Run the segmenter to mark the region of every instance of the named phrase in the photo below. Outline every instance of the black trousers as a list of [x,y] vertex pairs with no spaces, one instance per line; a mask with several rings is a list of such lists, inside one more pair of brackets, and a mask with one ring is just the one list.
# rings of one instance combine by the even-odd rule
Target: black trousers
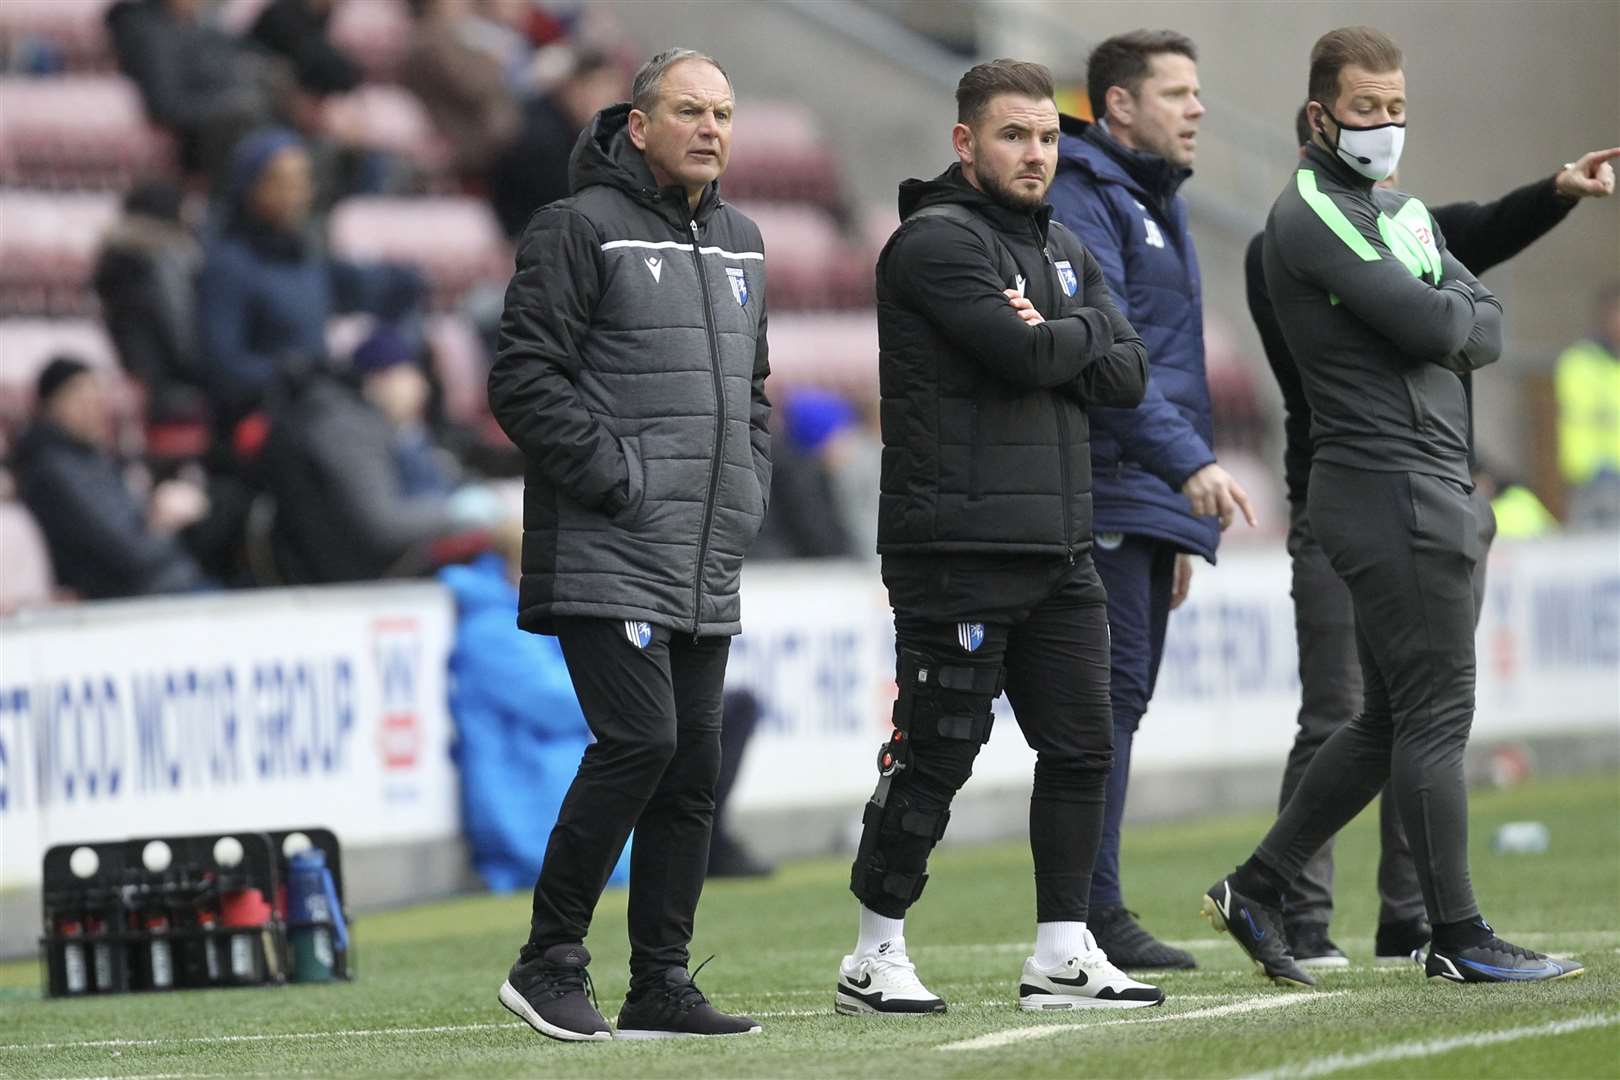
[[1063,557],[887,556],[882,569],[895,612],[898,685],[894,736],[884,749],[893,768],[867,806],[861,843],[852,872],[852,891],[870,910],[900,918],[923,891],[928,855],[944,833],[953,797],[970,775],[974,759],[989,734],[992,702],[1004,687],[1026,741],[1037,754],[1029,813],[1038,921],[1084,921],[1089,911],[1090,879],[1101,835],[1105,783],[1113,759],[1106,594],[1088,555],[1071,564]]
[[1461,763],[1473,715],[1475,674],[1474,629],[1484,577],[1476,571],[1483,556],[1482,530],[1470,491],[1450,480],[1418,473],[1378,472],[1320,463],[1313,466],[1308,505],[1308,527],[1351,597],[1363,694],[1361,712],[1331,732],[1311,757],[1277,821],[1258,849],[1259,859],[1293,883],[1327,841],[1389,783],[1400,822],[1404,827],[1425,909],[1433,922],[1459,921],[1479,914],[1468,875],[1466,794]]
[[620,620],[571,619],[560,624],[558,636],[584,715],[597,742],[588,747],[553,828],[534,893],[530,941],[535,948],[584,941],[596,904],[629,835],[634,830],[628,905],[631,985],[642,984],[664,969],[686,966],[695,913],[705,876],[721,757],[722,692],[731,638],[693,636]]
[[[1307,507],[1303,502],[1291,504],[1287,546],[1291,559],[1301,698],[1297,736],[1286,763],[1278,809],[1285,807],[1317,750],[1334,731],[1355,716],[1362,707],[1362,678],[1356,647],[1354,610],[1349,591],[1335,573],[1311,531]],[[1380,853],[1377,875],[1380,924],[1412,920],[1426,913],[1410,848],[1388,784],[1379,795]],[[1305,866],[1284,897],[1285,917],[1292,923],[1330,923],[1333,909],[1333,843],[1331,837]],[[1487,553],[1495,534],[1495,517],[1488,500],[1477,488],[1471,498],[1479,527],[1482,552]],[[1486,559],[1483,553],[1475,566],[1476,623],[1483,599]]]

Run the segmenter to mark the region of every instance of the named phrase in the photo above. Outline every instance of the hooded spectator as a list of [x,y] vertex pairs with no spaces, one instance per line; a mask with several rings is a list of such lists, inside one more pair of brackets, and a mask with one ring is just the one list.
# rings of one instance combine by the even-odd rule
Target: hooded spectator
[[196,281],[202,258],[201,247],[181,216],[182,192],[173,182],[158,180],[138,185],[124,198],[124,214],[108,233],[99,256],[93,280],[107,326],[123,367],[145,387],[148,420],[196,419],[207,410],[202,398],[203,372],[197,345]]
[[209,500],[197,486],[176,480],[157,485],[144,507],[126,485],[120,465],[111,452],[113,421],[103,382],[85,363],[60,356],[44,367],[36,386],[36,420],[20,439],[16,455],[22,497],[45,536],[58,582],[86,600],[196,591],[210,584],[175,534],[206,516]]
[[276,523],[277,557],[283,576],[295,582],[335,582],[373,579],[425,571],[431,568],[433,543],[465,529],[491,524],[497,516],[492,496],[479,487],[458,487],[460,476],[452,461],[427,440],[423,420],[430,387],[405,338],[385,327],[356,349],[349,380],[330,375],[311,378],[275,417],[267,450],[271,488],[277,502]]
[[290,130],[271,128],[255,132],[238,145],[232,159],[222,225],[209,242],[199,288],[199,338],[208,365],[207,380],[217,408],[234,418],[259,406],[281,370],[313,367],[326,359],[325,334],[329,317],[357,310],[396,320],[415,307],[424,291],[422,277],[410,267],[381,264],[363,265],[328,256],[320,231],[311,227],[311,161],[302,141]]
[[351,92],[363,82],[363,73],[353,59],[331,41],[327,34],[335,0],[272,0],[259,15],[248,34],[250,40],[270,53],[281,57],[290,64],[301,89],[316,96]]

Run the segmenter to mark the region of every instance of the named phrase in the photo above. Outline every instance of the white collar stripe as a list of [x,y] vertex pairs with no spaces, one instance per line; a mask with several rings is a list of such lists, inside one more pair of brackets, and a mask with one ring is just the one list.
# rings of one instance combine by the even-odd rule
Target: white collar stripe
[[[659,250],[663,249],[691,251],[693,246],[689,243],[666,241],[616,240],[603,243],[600,249],[604,251],[627,248]],[[763,260],[764,256],[762,252],[732,252],[716,247],[699,247],[698,253],[708,255],[719,255],[725,258],[741,260]]]

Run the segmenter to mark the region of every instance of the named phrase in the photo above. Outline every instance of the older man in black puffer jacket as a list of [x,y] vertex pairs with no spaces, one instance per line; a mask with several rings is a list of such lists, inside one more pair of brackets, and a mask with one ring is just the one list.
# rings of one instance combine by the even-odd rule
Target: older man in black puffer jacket
[[631,987],[618,1023],[619,1038],[746,1034],[760,1025],[710,1008],[687,974],[688,946],[705,871],[720,761],[721,698],[730,637],[740,631],[739,567],[763,520],[770,483],[764,259],[758,227],[719,198],[716,182],[727,164],[733,103],[729,80],[713,59],[678,48],[653,57],[635,79],[633,102],[604,110],[580,139],[571,162],[573,195],[539,210],[522,236],[489,388],[493,413],[527,459],[519,625],[557,635],[595,741],[587,751],[553,830],[535,891],[530,936],[500,993],[503,1004],[543,1034],[568,1041],[610,1039],[610,1028],[586,997],[584,937],[602,888],[634,827],[629,912]]

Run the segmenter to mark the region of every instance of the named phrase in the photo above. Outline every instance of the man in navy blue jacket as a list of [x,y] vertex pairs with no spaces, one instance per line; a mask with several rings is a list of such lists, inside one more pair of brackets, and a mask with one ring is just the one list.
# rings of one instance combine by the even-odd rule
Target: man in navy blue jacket
[[1193,956],[1155,940],[1124,907],[1119,876],[1119,839],[1134,734],[1153,694],[1169,613],[1188,594],[1194,555],[1213,562],[1220,534],[1240,511],[1252,526],[1256,520],[1242,487],[1216,463],[1204,354],[1200,275],[1179,187],[1189,175],[1201,116],[1195,46],[1178,32],[1143,30],[1116,36],[1096,47],[1088,61],[1088,93],[1096,123],[1063,116],[1058,173],[1049,195],[1055,217],[1076,233],[1099,264],[1117,304],[1149,348],[1150,378],[1145,399],[1135,410],[1094,409],[1092,447],[1096,564],[1108,592],[1115,750],[1107,794],[1104,840],[1094,870],[1090,927],[1100,944],[1121,968],[1192,968]]

